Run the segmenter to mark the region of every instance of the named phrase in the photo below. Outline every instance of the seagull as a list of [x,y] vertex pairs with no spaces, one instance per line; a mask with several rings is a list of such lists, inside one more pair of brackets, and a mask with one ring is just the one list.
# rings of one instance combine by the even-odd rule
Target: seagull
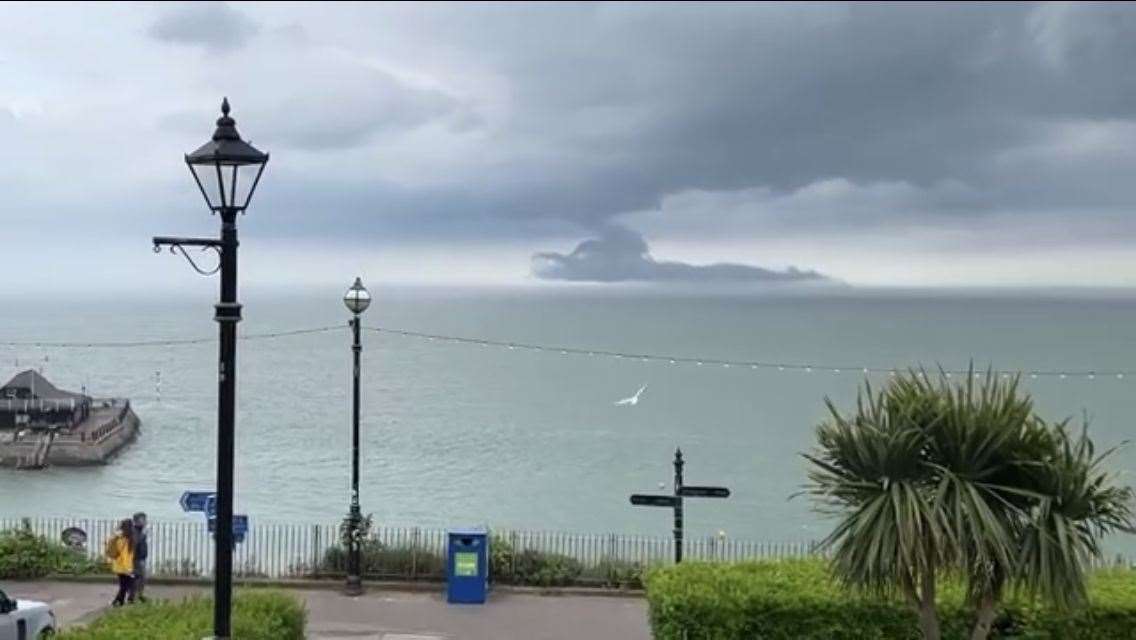
[[616,401],[614,404],[618,406],[628,405],[630,406],[634,406],[638,404],[640,397],[643,392],[647,387],[645,383],[633,396]]

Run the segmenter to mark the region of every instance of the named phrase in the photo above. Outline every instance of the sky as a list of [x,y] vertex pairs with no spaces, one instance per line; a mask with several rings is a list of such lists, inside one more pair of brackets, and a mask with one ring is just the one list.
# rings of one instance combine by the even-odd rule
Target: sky
[[534,283],[533,254],[570,255],[583,241],[639,237],[651,263],[735,263],[775,270],[814,270],[855,286],[1005,285],[1136,286],[1136,8],[1135,4],[455,4],[205,3],[5,4],[0,7],[0,227],[3,293],[77,286],[92,291],[217,286],[191,280],[179,258],[150,252],[152,235],[209,235],[217,232],[181,156],[209,139],[222,95],[229,97],[240,133],[272,156],[252,205],[241,221],[242,283],[270,286],[349,285],[356,273],[378,282]]

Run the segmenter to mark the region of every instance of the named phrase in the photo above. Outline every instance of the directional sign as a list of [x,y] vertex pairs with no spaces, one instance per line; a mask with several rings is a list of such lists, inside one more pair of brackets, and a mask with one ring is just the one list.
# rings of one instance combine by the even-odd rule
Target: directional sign
[[[233,514],[233,537],[235,542],[242,542],[249,529],[248,516],[240,514]],[[216,518],[208,518],[208,531],[212,533],[216,532]]]
[[684,497],[726,498],[730,496],[730,491],[727,487],[709,486],[685,486],[683,480],[683,470],[685,464],[681,450],[676,448],[673,464],[674,470],[674,495],[631,494],[630,501],[632,505],[663,507],[669,507],[673,509],[674,525],[673,529],[674,541],[674,556],[676,564],[682,562],[683,548]]
[[179,500],[180,507],[186,512],[205,512],[206,500],[210,497],[216,496],[212,491],[185,491]]
[[216,517],[216,494],[211,494],[205,499],[203,511],[208,519],[212,519]]
[[727,487],[705,486],[684,486],[679,488],[678,495],[686,497],[699,497],[722,498],[726,498],[730,496],[730,491]]
[[678,498],[674,496],[641,494],[632,494],[630,497],[631,504],[642,506],[673,507],[678,504]]

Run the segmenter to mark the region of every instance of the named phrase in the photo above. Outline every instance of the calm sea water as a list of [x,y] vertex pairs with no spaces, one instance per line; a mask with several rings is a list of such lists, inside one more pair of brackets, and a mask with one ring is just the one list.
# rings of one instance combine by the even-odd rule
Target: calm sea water
[[[734,493],[728,500],[690,500],[686,510],[690,536],[725,531],[730,537],[791,542],[822,537],[828,526],[803,498],[789,499],[806,478],[800,453],[809,447],[827,395],[847,407],[865,376],[857,370],[776,371],[529,352],[366,333],[364,354],[362,503],[383,524],[439,527],[477,523],[520,528],[669,535],[669,511],[628,506],[628,493],[654,491],[671,480],[671,458],[676,445],[687,455],[687,483],[727,485]],[[1093,369],[1136,368],[1136,296],[1096,295],[829,291],[806,294],[684,294],[622,289],[378,289],[366,324],[462,336],[694,357],[830,363],[842,366],[967,365],[968,361],[1004,368]],[[0,469],[0,515],[121,516],[140,509],[162,518],[185,518],[175,502],[184,489],[210,487],[214,476],[216,343],[128,349],[0,347],[0,377],[32,365],[62,387],[132,398],[145,427],[139,440],[106,467],[20,472]],[[340,517],[349,502],[350,350],[339,290],[323,295],[246,295],[243,334],[343,324],[336,332],[239,343],[237,510],[261,521],[326,521]],[[215,336],[210,299],[162,305],[130,300],[37,304],[11,298],[0,303],[0,340],[132,340]],[[1136,402],[1136,376],[1025,380],[1043,413],[1053,417],[1090,415],[1097,441],[1113,445],[1132,436]],[[1118,471],[1136,470],[1136,449],[1126,448],[1112,460]],[[637,407],[612,405],[644,384],[649,385]],[[1130,538],[1112,541],[1113,549],[1136,554],[1136,543]]]

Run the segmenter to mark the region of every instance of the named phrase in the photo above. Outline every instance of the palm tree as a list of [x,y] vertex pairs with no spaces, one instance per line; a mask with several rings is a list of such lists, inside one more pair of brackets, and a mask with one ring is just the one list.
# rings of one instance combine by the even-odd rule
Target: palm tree
[[916,610],[925,639],[936,640],[941,636],[935,604],[936,577],[948,571],[964,576],[976,615],[971,640],[986,639],[1007,585],[1017,585],[1062,607],[1085,601],[1085,567],[1091,557],[1100,553],[1100,538],[1113,530],[1133,530],[1132,489],[1114,486],[1112,476],[1100,469],[1103,456],[1096,456],[1086,431],[1074,439],[1062,423],[1050,426],[1035,416],[1031,398],[1020,390],[1018,379],[1002,380],[988,372],[979,383],[972,371],[957,385],[943,371],[933,383],[923,371],[912,371],[876,393],[866,384],[854,413],[845,417],[827,400],[831,418],[817,428],[817,450],[805,456],[811,463],[807,488],[822,509],[840,517],[835,530],[821,543],[833,550],[833,573],[846,585],[879,593],[901,592]]
[[832,418],[817,429],[818,447],[815,453],[804,455],[812,464],[806,491],[814,496],[823,511],[838,515],[841,519],[833,532],[821,544],[833,550],[833,571],[843,584],[885,596],[899,590],[916,611],[926,640],[939,640],[941,634],[936,607],[936,576],[942,569],[952,566],[957,545],[950,538],[950,527],[940,510],[935,509],[933,467],[927,455],[930,441],[922,419],[935,413],[926,396],[912,397],[909,403],[893,402],[887,392],[875,393],[867,384],[857,400],[857,413],[845,418],[829,400],[825,400]]

